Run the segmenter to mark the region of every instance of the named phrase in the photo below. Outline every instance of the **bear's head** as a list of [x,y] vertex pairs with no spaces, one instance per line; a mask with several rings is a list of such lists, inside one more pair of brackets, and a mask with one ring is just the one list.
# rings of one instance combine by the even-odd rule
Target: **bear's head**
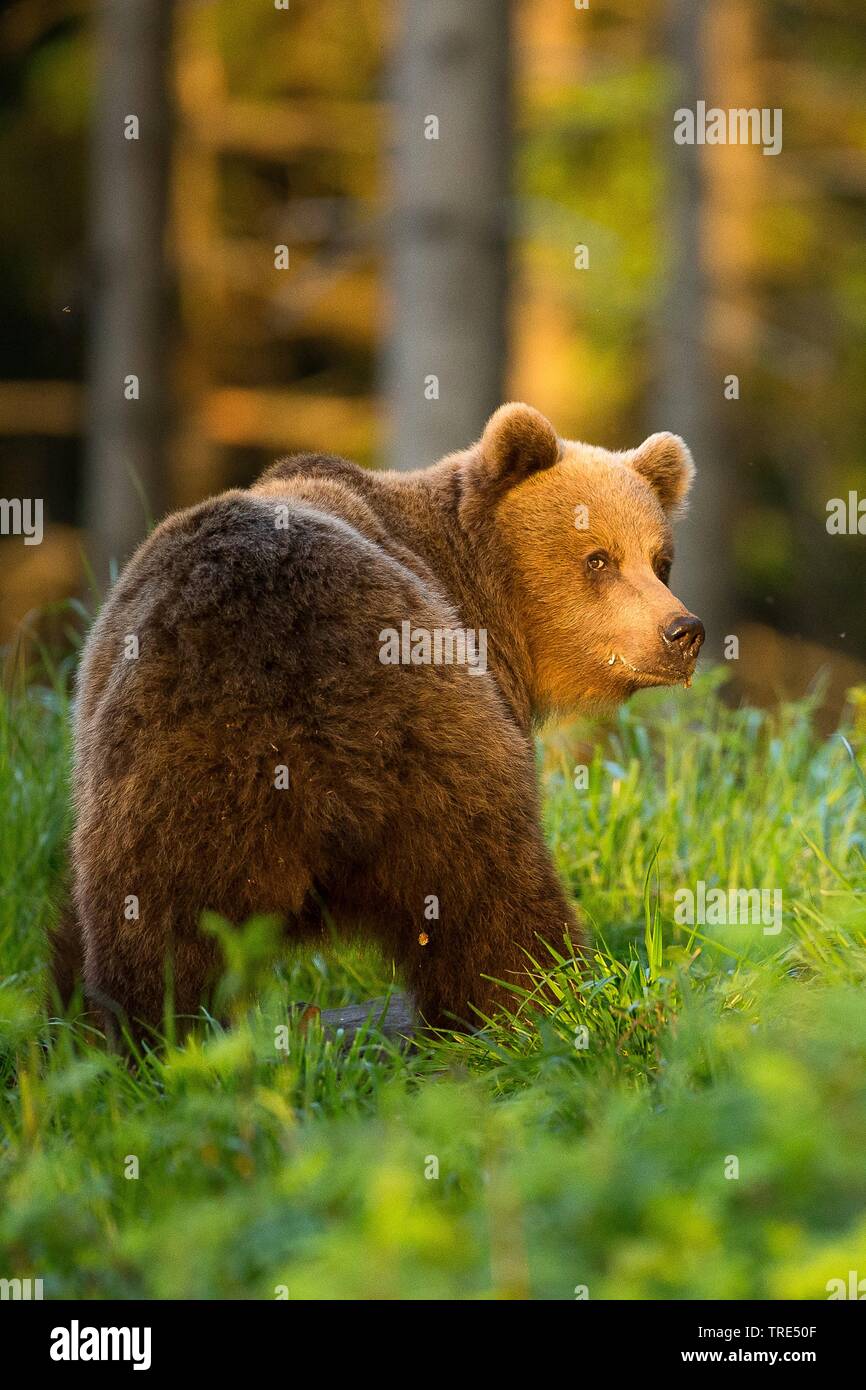
[[521,622],[532,658],[535,703],[542,710],[559,710],[620,702],[642,687],[689,683],[704,636],[703,626],[668,588],[673,556],[672,520],[683,507],[695,471],[690,454],[680,437],[668,433],[654,434],[635,450],[618,453],[559,438],[548,420],[530,406],[509,403],[493,414],[478,445],[467,457],[465,505],[491,518],[513,574]]

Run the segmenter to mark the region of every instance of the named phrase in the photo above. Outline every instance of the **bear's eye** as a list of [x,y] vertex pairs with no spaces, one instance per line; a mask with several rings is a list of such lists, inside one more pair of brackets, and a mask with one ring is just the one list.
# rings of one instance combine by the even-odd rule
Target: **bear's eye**
[[667,584],[670,577],[672,562],[670,558],[664,557],[657,560],[655,564],[655,573],[662,583]]
[[588,556],[585,563],[588,571],[599,571],[608,567],[610,563],[610,558],[605,551],[598,551]]

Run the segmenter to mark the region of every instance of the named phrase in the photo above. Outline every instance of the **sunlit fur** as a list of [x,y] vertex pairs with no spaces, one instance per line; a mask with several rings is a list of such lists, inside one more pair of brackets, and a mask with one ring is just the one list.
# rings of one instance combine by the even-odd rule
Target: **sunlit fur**
[[[692,672],[664,643],[661,633],[666,623],[688,610],[653,571],[660,558],[674,558],[671,513],[683,505],[694,470],[682,441],[662,434],[635,451],[615,453],[573,441],[563,441],[559,463],[535,473],[505,494],[498,508],[497,523],[518,575],[525,628],[531,653],[537,707],[562,710],[621,701],[641,685],[683,682]],[[586,571],[586,558],[598,551],[607,552],[619,565],[619,573],[596,576]],[[575,525],[577,507],[586,508],[587,530]],[[652,482],[657,476],[667,509]]]

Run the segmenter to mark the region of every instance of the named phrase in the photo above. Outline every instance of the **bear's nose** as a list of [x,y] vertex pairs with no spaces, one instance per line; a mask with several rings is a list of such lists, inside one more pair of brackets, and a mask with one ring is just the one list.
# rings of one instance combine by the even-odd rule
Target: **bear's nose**
[[689,614],[682,614],[676,616],[663,630],[663,636],[666,642],[677,645],[685,657],[692,658],[696,657],[705,638],[705,630],[702,622],[696,616]]

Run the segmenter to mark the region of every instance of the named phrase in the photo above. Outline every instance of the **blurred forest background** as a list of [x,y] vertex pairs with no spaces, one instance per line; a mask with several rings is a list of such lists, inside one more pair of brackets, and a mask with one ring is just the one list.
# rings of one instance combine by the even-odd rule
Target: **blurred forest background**
[[[45,541],[0,540],[0,641],[13,644],[23,620],[61,643],[65,619],[45,617],[46,604],[104,586],[155,516],[251,478],[276,456],[306,448],[345,454],[368,466],[418,467],[473,439],[502,398],[526,399],[550,415],[561,434],[623,449],[661,427],[683,433],[698,460],[699,484],[674,573],[674,590],[707,621],[709,659],[721,660],[725,635],[739,636],[738,688],[756,700],[796,691],[827,665],[836,696],[864,674],[866,538],[827,534],[827,501],[866,489],[866,15],[861,0],[567,0],[45,0],[10,0],[0,8],[0,496],[44,498]],[[782,108],[784,145],[775,158],[752,146],[677,146],[672,113],[701,99],[711,106]],[[127,399],[128,376],[138,376],[139,399]]]

